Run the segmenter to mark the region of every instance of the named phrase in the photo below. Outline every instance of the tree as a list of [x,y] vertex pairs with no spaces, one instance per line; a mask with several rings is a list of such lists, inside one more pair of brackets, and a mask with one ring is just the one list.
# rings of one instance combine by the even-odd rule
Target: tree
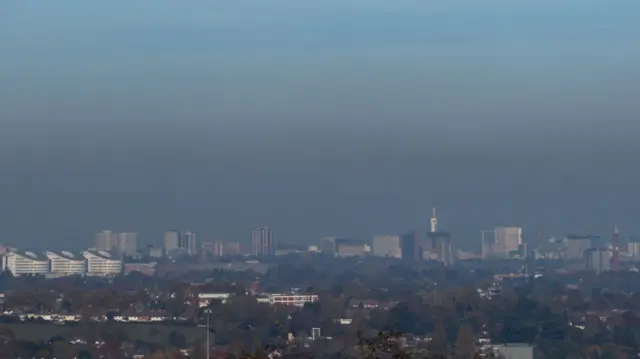
[[476,351],[476,342],[473,330],[469,324],[464,324],[460,326],[457,336],[456,344],[454,350],[454,359],[472,359]]
[[92,356],[90,352],[86,350],[81,350],[78,352],[77,359],[92,359]]
[[53,357],[58,358],[71,358],[75,357],[75,350],[72,345],[65,341],[57,341],[52,344],[52,347]]
[[0,341],[9,342],[15,341],[15,335],[12,329],[7,326],[1,325],[0,328]]
[[181,333],[177,331],[174,330],[169,333],[168,338],[168,343],[172,346],[179,349],[183,349],[187,347],[187,341],[184,335]]
[[197,339],[194,343],[194,348],[190,356],[190,358],[197,359],[204,359],[207,357],[206,354],[206,350],[210,348],[206,348],[206,343],[201,340],[202,339]]
[[428,348],[433,354],[437,355],[448,356],[449,354],[449,344],[448,340],[445,326],[442,322],[438,322],[431,336],[431,340],[429,343]]

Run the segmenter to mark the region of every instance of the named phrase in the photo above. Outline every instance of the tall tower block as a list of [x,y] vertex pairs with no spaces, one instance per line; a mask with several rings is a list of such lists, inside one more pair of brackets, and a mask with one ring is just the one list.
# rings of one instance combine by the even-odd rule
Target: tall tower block
[[620,270],[619,255],[620,246],[619,239],[619,235],[620,233],[618,228],[617,225],[614,225],[612,244],[613,250],[613,256],[612,260],[613,268],[616,272]]
[[430,218],[430,232],[437,232],[437,224],[436,211],[435,206],[432,210],[432,214]]

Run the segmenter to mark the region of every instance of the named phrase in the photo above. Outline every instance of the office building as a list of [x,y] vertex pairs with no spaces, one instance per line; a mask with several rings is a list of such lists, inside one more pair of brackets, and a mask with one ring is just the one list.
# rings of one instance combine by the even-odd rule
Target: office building
[[494,252],[495,253],[504,258],[508,258],[519,252],[520,245],[522,244],[522,228],[513,226],[506,226],[502,227],[497,227],[494,231],[495,235],[495,239]]
[[611,270],[611,260],[613,255],[610,249],[597,248],[593,248],[586,251],[584,255],[586,269],[594,272],[598,274]]
[[594,246],[593,239],[591,236],[569,235],[565,237],[563,242],[564,248],[564,255],[565,259],[576,260],[583,259],[586,251],[590,249]]
[[481,241],[481,251],[482,251],[481,255],[483,259],[487,259],[498,256],[497,254],[496,245],[495,230],[481,230],[482,237]]
[[32,251],[11,250],[3,255],[2,260],[2,267],[3,271],[10,271],[14,276],[31,275],[44,275],[48,274],[50,269],[49,260],[43,253]]
[[118,239],[117,252],[127,256],[133,256],[138,253],[137,238],[137,234],[128,232],[122,232],[118,234]]
[[452,247],[450,232],[428,232],[427,235],[427,243],[429,247],[428,251],[431,255],[431,259],[436,259],[442,262],[448,266],[453,265],[454,255]]
[[170,230],[165,232],[164,239],[164,245],[166,256],[186,255],[193,256],[198,254],[196,240],[196,234],[189,231],[184,231]]
[[211,252],[214,256],[218,256],[221,257],[227,255],[226,251],[225,250],[225,242],[219,240],[214,242],[213,243],[212,252]]
[[362,241],[346,239],[337,239],[334,241],[335,245],[335,257],[355,257],[364,256],[368,254],[370,250],[369,246]]
[[320,247],[319,249],[321,253],[328,256],[335,257],[336,253],[336,243],[337,237],[325,237],[320,240]]
[[252,231],[252,254],[257,257],[270,257],[274,256],[277,248],[273,232],[270,228],[266,227],[257,228]]
[[630,237],[627,243],[627,251],[630,256],[636,259],[640,257],[640,237]]
[[207,241],[203,241],[202,243],[201,241],[201,246],[200,253],[204,256],[216,256],[218,255],[217,250],[217,245],[216,247],[217,242]]
[[87,261],[87,276],[113,276],[121,274],[123,266],[123,263],[121,258],[112,252],[96,250],[87,250],[82,252],[84,257]]
[[379,236],[374,236],[372,244],[372,255],[377,257],[400,258],[402,257],[401,244],[401,240],[400,236],[382,235],[377,235]]
[[181,232],[179,247],[187,253],[188,255],[193,256],[198,254],[197,248],[196,235],[195,233],[188,231],[184,231],[186,232]]
[[87,268],[86,260],[83,255],[67,251],[47,251],[46,255],[50,262],[50,270],[51,274],[59,276],[79,275],[82,276],[86,274],[86,266]]
[[413,231],[404,234],[400,236],[400,244],[401,258],[405,260],[413,260],[422,258],[418,251],[418,232]]
[[170,230],[165,232],[164,237],[164,250],[167,255],[176,251],[179,249],[180,235],[180,231],[174,230]]

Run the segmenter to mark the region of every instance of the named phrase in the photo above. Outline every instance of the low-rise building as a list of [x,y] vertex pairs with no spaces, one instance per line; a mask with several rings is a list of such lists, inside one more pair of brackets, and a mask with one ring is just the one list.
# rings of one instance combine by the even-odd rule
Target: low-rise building
[[3,271],[10,271],[14,276],[29,275],[44,275],[48,274],[50,270],[49,259],[42,253],[34,251],[30,251],[12,250],[3,255],[2,260],[2,267]]
[[312,294],[263,294],[257,297],[257,301],[260,303],[267,303],[273,305],[279,305],[294,306],[301,307],[308,303],[312,303],[318,301],[319,299],[318,295]]
[[198,296],[198,306],[202,308],[202,307],[206,307],[210,305],[212,301],[218,300],[225,304],[231,295],[230,293],[199,293]]
[[127,275],[134,272],[140,273],[147,276],[152,276],[156,273],[157,262],[151,262],[147,263],[124,263],[124,274]]
[[344,239],[335,239],[335,257],[352,257],[363,256],[367,255],[370,249],[368,245],[361,241],[356,240]]
[[123,265],[122,259],[111,252],[98,250],[87,250],[83,252],[83,254],[87,261],[87,270],[86,274],[90,276],[114,276],[122,273]]
[[67,251],[46,251],[46,255],[50,262],[50,270],[51,274],[59,276],[80,275],[86,275],[86,259],[82,255]]

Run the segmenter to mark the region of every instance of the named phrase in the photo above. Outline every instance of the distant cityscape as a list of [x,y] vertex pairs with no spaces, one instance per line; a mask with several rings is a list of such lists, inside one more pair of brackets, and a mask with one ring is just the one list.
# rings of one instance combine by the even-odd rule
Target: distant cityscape
[[486,260],[497,259],[530,260],[543,259],[564,260],[574,263],[578,262],[586,269],[597,273],[620,268],[620,261],[629,258],[640,258],[640,238],[631,237],[623,246],[620,242],[620,231],[615,227],[610,241],[592,235],[569,235],[541,240],[538,235],[525,242],[522,228],[518,226],[503,226],[481,232],[481,253],[464,252],[456,248],[450,232],[439,230],[436,208],[433,208],[426,233],[414,230],[402,234],[376,235],[369,241],[338,237],[322,237],[316,244],[304,245],[280,243],[270,227],[257,227],[251,232],[251,246],[238,242],[220,240],[199,242],[194,231],[166,230],[162,246],[149,246],[140,249],[136,233],[103,230],[95,234],[93,246],[81,251],[28,250],[9,246],[1,246],[2,260],[2,270],[11,272],[14,276],[29,275],[44,275],[52,278],[71,275],[102,276],[108,277],[136,271],[145,274],[153,274],[157,263],[162,260],[180,261],[192,258],[202,261],[213,260],[217,257],[245,257],[255,260],[264,260],[276,256],[312,254],[339,258],[364,256],[416,261],[421,260],[439,261],[446,266],[453,266],[458,260]]

